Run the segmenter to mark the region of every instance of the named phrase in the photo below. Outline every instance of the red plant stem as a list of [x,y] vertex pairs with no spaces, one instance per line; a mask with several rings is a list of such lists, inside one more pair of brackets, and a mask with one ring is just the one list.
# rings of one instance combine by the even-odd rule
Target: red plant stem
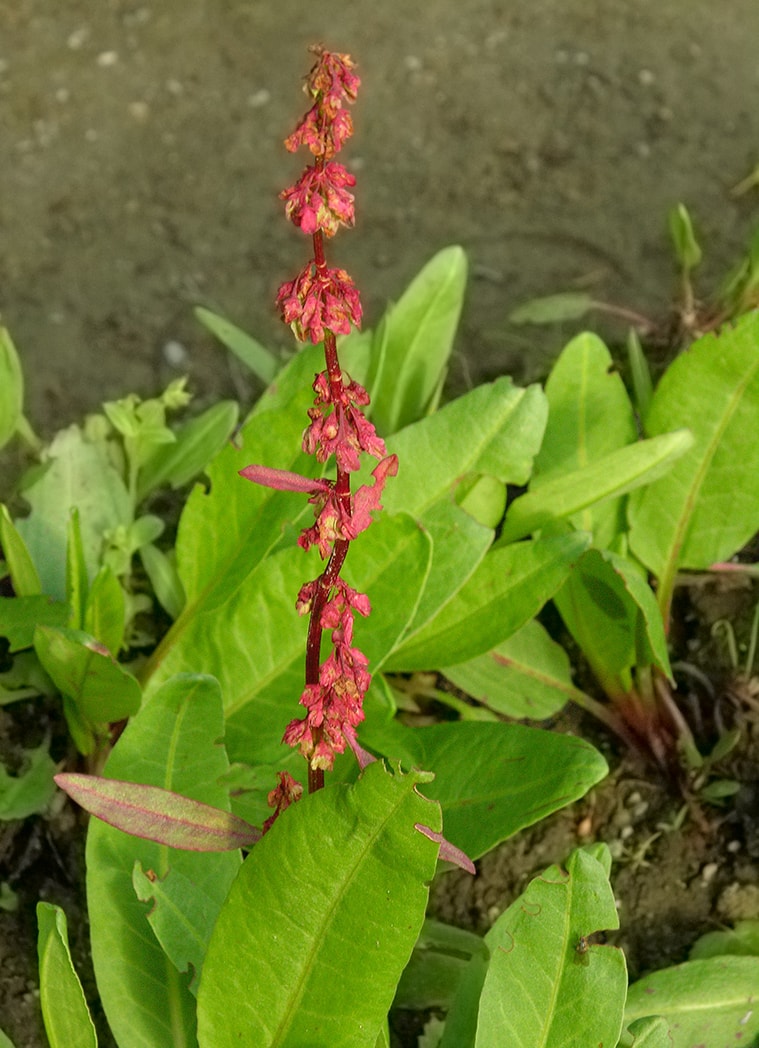
[[[320,577],[312,602],[307,639],[305,679],[307,685],[319,683],[321,640],[322,636],[321,615],[332,588],[340,574],[349,548],[349,539],[338,539],[335,543],[324,571]],[[335,408],[341,403],[343,388],[342,372],[338,358],[335,334],[330,331],[325,331],[324,346],[326,369]],[[344,504],[348,515],[350,510],[350,474],[338,466],[335,488],[338,499]],[[318,276],[325,274],[327,269],[325,257],[322,231],[318,230],[313,236],[314,261]],[[324,787],[324,771],[320,768],[314,769],[309,764],[308,785],[309,794]],[[323,166],[323,158],[316,159],[316,168]],[[314,739],[318,742],[318,733],[314,731]]]

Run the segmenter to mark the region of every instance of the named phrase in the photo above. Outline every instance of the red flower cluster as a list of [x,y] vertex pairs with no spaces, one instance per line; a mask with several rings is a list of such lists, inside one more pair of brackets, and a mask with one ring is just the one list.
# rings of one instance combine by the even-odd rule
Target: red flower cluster
[[[306,234],[333,237],[340,225],[352,226],[355,220],[353,195],[349,191],[355,184],[355,178],[340,164],[331,160],[353,131],[351,116],[345,105],[355,100],[360,81],[354,71],[354,64],[347,55],[317,50],[318,58],[306,81],[306,91],[316,101],[285,144],[290,152],[302,145],[308,146],[316,161],[305,169],[297,183],[279,194],[286,201],[286,216]],[[283,318],[300,341],[322,342],[327,331],[337,334],[347,334],[352,324],[358,327],[361,321],[361,307],[358,293],[351,279],[342,269],[326,269],[319,240],[316,258],[306,266],[296,278],[280,287],[277,298]]]
[[350,473],[360,468],[359,452],[363,451],[379,459],[387,453],[384,443],[377,435],[374,428],[359,408],[369,404],[369,396],[363,387],[351,380],[341,383],[336,395],[326,372],[322,372],[316,376],[312,387],[316,394],[314,406],[307,411],[311,422],[304,435],[302,448],[306,454],[314,454],[319,462],[326,462],[333,453],[336,457],[338,468]]
[[293,281],[284,283],[279,288],[277,299],[284,322],[288,324],[299,341],[309,340],[315,344],[324,340],[326,330],[336,334],[349,334],[352,325],[360,326],[362,313],[359,295],[349,275],[341,269],[324,268],[321,272],[314,261],[310,261]]
[[[346,744],[355,742],[355,729],[364,718],[362,701],[372,679],[366,668],[368,661],[360,650],[352,646],[354,610],[365,616],[371,611],[368,598],[349,587],[342,579],[338,579],[330,599],[325,603],[320,616],[320,626],[332,630],[333,651],[320,667],[318,683],[306,685],[299,702],[309,711],[306,718],[292,721],[286,729],[283,741],[292,746],[298,746],[314,768],[332,769],[335,754],[344,752]],[[301,588],[297,605],[302,614],[309,613],[318,582],[314,580]]]
[[328,238],[334,236],[340,225],[350,226],[354,225],[354,196],[346,189],[355,185],[355,177],[337,162],[329,162],[320,170],[313,166],[307,168],[296,185],[285,190],[280,194],[280,198],[286,201],[286,215],[302,232],[311,235],[320,228]]
[[[362,702],[371,680],[365,655],[353,645],[354,613],[369,615],[369,599],[349,587],[339,575],[350,543],[371,523],[372,512],[379,509],[386,478],[397,474],[397,456],[387,456],[385,445],[361,410],[370,402],[366,390],[341,371],[335,336],[347,333],[362,320],[359,294],[345,270],[328,268],[324,256],[324,238],[332,237],[341,225],[350,226],[354,223],[353,176],[332,158],[352,132],[352,122],[345,105],[355,99],[359,83],[349,56],[317,50],[317,61],[307,79],[306,90],[315,103],[285,144],[290,151],[306,144],[315,158],[296,185],[282,192],[288,219],[313,238],[314,256],[293,281],[282,284],[276,297],[283,318],[300,341],[324,342],[326,369],[315,377],[313,388],[316,395],[303,440],[303,449],[323,463],[336,458],[336,480],[315,479],[254,464],[240,471],[248,480],[279,489],[307,494],[315,512],[315,524],[304,529],[298,540],[304,550],[316,546],[327,564],[321,576],[301,588],[296,605],[299,613],[310,617],[306,656],[306,684],[299,701],[308,712],[288,725],[282,741],[299,748],[310,764],[309,788],[320,788],[324,770],[332,768],[335,756],[350,746],[362,766],[374,759],[357,744],[356,729],[364,717]],[[350,474],[359,469],[362,451],[380,460],[373,472],[373,482],[350,492]],[[269,800],[278,811],[292,796],[291,785],[280,776],[280,785]],[[332,652],[321,662],[322,631],[331,630]]]

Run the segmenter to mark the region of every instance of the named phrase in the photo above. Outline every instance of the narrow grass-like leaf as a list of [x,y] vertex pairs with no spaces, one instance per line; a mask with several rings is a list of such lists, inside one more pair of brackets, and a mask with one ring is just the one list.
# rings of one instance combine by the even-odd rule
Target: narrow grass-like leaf
[[147,544],[140,549],[139,554],[144,568],[157,599],[166,612],[170,615],[172,619],[177,619],[185,606],[186,598],[183,586],[175,565],[175,560],[153,544]]
[[445,837],[474,860],[520,830],[579,798],[606,775],[609,769],[602,755],[583,739],[513,724],[470,722],[441,724],[417,729],[406,728],[397,721],[382,723],[368,717],[359,734],[363,745],[412,767],[426,767],[435,773],[435,780],[424,787],[424,794],[441,802]]
[[70,610],[69,628],[84,629],[84,613],[89,587],[89,580],[82,538],[80,516],[78,509],[73,507],[70,513],[67,528],[66,563],[66,603]]
[[46,902],[39,902],[37,906],[39,974],[40,980],[40,1002],[46,1034],[51,1048],[97,1048],[97,1037],[80,982],[73,965],[69,949],[66,917],[62,908]]
[[759,420],[759,312],[754,311],[716,334],[708,334],[676,358],[660,381],[645,423],[647,433],[653,436],[686,424],[692,431],[695,443],[666,476],[640,491],[629,501],[630,543],[634,552],[659,580],[659,604],[667,618],[676,573],[680,568],[701,569],[728,559],[759,530],[759,442],[756,437]]
[[415,636],[391,654],[385,664],[387,670],[402,671],[432,669],[464,662],[490,649],[510,636],[536,614],[558,589],[588,544],[588,537],[580,532],[569,535],[516,544],[490,552],[453,600]]
[[16,596],[23,597],[41,594],[42,588],[40,578],[26,544],[21,535],[13,523],[7,508],[4,504],[0,504],[0,542]]
[[206,957],[198,998],[198,1034],[201,1048],[233,1048],[245,1043],[260,1048],[374,1048],[390,1006],[395,988],[421,928],[438,847],[413,827],[418,822],[440,829],[439,809],[418,794],[416,787],[426,780],[424,773],[390,775],[380,761],[368,766],[354,786],[331,786],[302,800],[280,817],[246,860],[221,912]]
[[582,318],[593,308],[594,302],[591,296],[583,292],[565,292],[531,299],[514,309],[509,315],[509,322],[516,324],[534,324],[538,325],[553,324]]
[[281,364],[275,355],[256,340],[225,318],[203,307],[196,307],[194,311],[197,319],[265,384],[271,383],[281,368]]
[[62,773],[55,776],[55,783],[86,810],[112,826],[134,836],[182,850],[201,852],[248,848],[260,838],[260,831],[230,812],[189,798],[159,787],[76,773]]
[[693,444],[693,436],[686,430],[679,430],[623,447],[571,473],[558,475],[516,499],[509,507],[498,545],[511,543],[532,533],[555,521],[564,519],[605,500],[618,497],[644,485],[649,485],[671,469],[675,461],[686,453]]
[[7,329],[0,324],[0,449],[8,443],[16,432],[22,418],[24,385],[22,369],[18,354]]
[[[180,851],[126,835],[98,820],[91,820],[87,843],[87,888],[93,958],[99,992],[115,1039],[126,1048],[195,1048],[195,1003],[187,985],[189,977],[180,974],[161,948],[147,921],[145,908],[135,895],[132,879],[135,862],[162,879],[178,870],[196,900],[204,900],[212,913],[217,912],[241,864],[237,852],[207,853]],[[149,699],[121,736],[105,768],[106,775],[175,791],[203,803],[229,809],[228,789],[218,783],[228,769],[226,754],[219,741],[223,732],[222,704],[218,684],[210,677],[186,676],[169,681]]]
[[93,580],[88,593],[84,613],[84,631],[97,638],[114,656],[119,653],[124,636],[126,613],[125,595],[116,575],[108,565],[103,565]]
[[467,267],[466,256],[459,246],[444,248],[428,262],[408,287],[396,305],[390,307],[375,334],[371,371],[368,381],[371,398],[371,417],[379,432],[386,436],[416,421],[428,412],[444,377],[463,303]]
[[757,988],[759,984],[759,957],[722,956],[704,960],[689,961],[677,966],[655,972],[632,984],[628,991],[625,1018],[626,1023],[645,1016],[660,1015],[668,1021],[672,1048],[688,1048],[696,1044],[709,1048],[719,1048],[728,1043],[752,1044],[759,1036],[759,1010],[755,1007]]

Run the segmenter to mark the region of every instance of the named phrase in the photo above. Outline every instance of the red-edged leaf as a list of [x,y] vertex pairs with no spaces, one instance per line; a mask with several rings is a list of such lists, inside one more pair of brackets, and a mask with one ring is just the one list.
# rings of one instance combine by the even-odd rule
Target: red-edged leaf
[[248,848],[260,839],[261,831],[244,820],[232,814],[161,788],[82,774],[64,773],[55,776],[55,783],[83,808],[103,821],[132,835],[184,850],[203,852]]

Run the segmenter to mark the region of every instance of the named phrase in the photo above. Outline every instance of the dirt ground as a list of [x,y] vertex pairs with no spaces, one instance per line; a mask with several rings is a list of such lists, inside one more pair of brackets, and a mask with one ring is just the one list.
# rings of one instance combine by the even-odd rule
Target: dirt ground
[[[529,297],[574,287],[661,317],[671,301],[675,275],[666,230],[666,211],[680,200],[691,209],[706,253],[702,286],[710,289],[743,248],[757,220],[758,193],[733,198],[729,190],[759,162],[759,4],[747,0],[716,6],[709,0],[491,0],[314,4],[217,1],[0,0],[0,311],[23,357],[31,422],[46,435],[107,399],[133,391],[149,393],[184,371],[203,404],[227,393],[250,399],[251,383],[192,319],[193,305],[215,308],[271,346],[290,345],[272,305],[274,292],[306,259],[306,245],[285,221],[276,193],[296,178],[304,159],[289,157],[281,144],[305,106],[298,84],[309,67],[309,42],[352,53],[364,81],[344,162],[357,173],[357,227],[335,240],[333,259],[351,272],[361,289],[369,326],[438,247],[461,243],[470,257],[471,281],[450,385],[456,389],[508,371],[521,381],[543,375],[570,329],[540,331],[510,326],[508,312]],[[557,817],[537,836],[525,833],[485,860],[475,882],[449,881],[439,905],[481,931],[537,870],[566,856],[590,816],[594,838],[622,841],[614,879],[632,972],[683,960],[694,937],[730,916],[721,900],[728,889],[757,906],[759,850],[738,811],[665,832],[678,807],[661,785],[612,750],[613,778],[582,806]],[[66,824],[40,822],[0,831],[0,881],[9,878],[22,903],[17,914],[0,914],[0,1024],[21,1048],[44,1045],[37,1012],[33,903],[42,896],[67,907],[79,965],[85,963],[86,925],[76,899],[82,858]],[[746,753],[757,753],[756,729],[747,725]],[[746,786],[759,777],[755,760],[743,770]],[[43,732],[38,710],[22,715]],[[617,339],[625,329],[600,326]]]
[[704,284],[734,261],[756,218],[756,194],[732,200],[728,191],[759,162],[759,7],[754,0],[737,0],[718,8],[709,0],[489,0],[320,4],[177,0],[149,4],[135,0],[0,0],[0,118],[4,161],[0,167],[0,310],[24,356],[32,418],[48,433],[110,396],[154,390],[180,367],[205,400],[246,386],[191,315],[198,302],[217,309],[271,345],[289,344],[272,306],[273,291],[305,261],[306,245],[283,218],[276,192],[293,181],[305,160],[285,153],[281,143],[305,107],[299,83],[311,63],[305,47],[315,41],[355,55],[364,83],[355,111],[357,133],[344,157],[357,174],[357,228],[338,237],[334,256],[360,284],[369,325],[438,247],[460,242],[470,254],[472,280],[453,381],[458,386],[501,372],[529,378],[544,372],[563,335],[509,327],[509,310],[529,297],[573,286],[657,314],[666,309],[674,285],[665,214],[679,200],[691,207],[706,249]]

